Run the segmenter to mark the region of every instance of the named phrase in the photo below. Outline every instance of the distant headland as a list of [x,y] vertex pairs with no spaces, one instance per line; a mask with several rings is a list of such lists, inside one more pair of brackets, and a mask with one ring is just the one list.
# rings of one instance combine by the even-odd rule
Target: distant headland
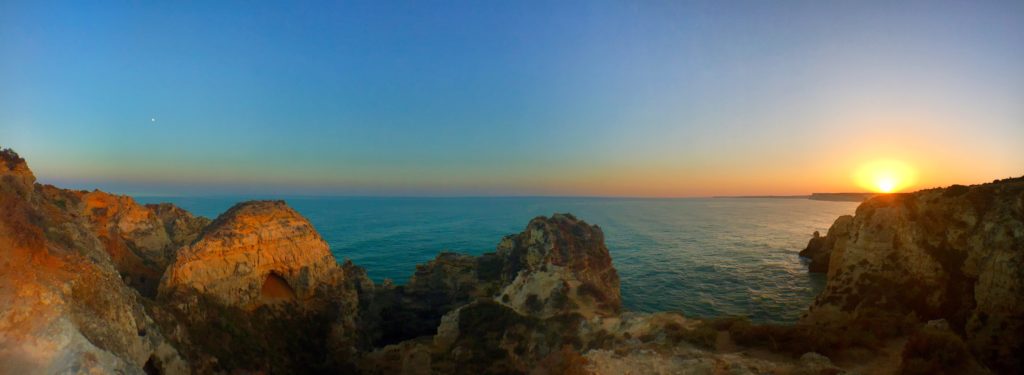
[[750,198],[773,199],[806,199],[824,201],[862,202],[881,194],[877,193],[861,192],[842,192],[840,193],[813,193],[809,195],[757,195],[735,196],[715,196],[712,198]]

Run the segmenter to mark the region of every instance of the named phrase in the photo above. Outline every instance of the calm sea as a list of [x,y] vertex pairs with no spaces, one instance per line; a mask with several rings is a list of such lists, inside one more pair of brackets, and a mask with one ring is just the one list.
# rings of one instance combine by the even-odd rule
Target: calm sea
[[[837,216],[854,213],[857,203],[783,199],[729,198],[682,199],[541,198],[319,198],[285,198],[289,204],[309,219],[329,244],[338,261],[348,258],[365,269],[376,282],[388,278],[404,284],[418,264],[431,260],[440,250],[476,254],[493,251],[503,235],[521,232],[532,217],[566,211],[603,228],[608,246],[620,276],[624,305],[628,310],[649,312],[673,310],[692,316],[744,315],[761,322],[795,322],[824,284],[823,276],[809,274],[797,255],[815,230],[824,233]],[[234,204],[249,197],[185,198],[137,197],[141,203],[172,202],[198,215],[214,218]]]

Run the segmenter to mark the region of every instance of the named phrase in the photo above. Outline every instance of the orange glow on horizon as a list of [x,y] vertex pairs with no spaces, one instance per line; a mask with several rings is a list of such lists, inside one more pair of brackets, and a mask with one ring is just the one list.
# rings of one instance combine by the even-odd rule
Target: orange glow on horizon
[[889,193],[898,192],[912,186],[916,183],[917,173],[911,166],[903,162],[896,160],[877,160],[863,164],[855,173],[854,180],[859,186],[870,191],[882,193]]

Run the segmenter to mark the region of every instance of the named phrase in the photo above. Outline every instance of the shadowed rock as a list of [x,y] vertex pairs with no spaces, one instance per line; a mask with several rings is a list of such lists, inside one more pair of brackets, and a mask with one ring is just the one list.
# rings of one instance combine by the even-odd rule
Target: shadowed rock
[[816,231],[805,249],[799,252],[799,256],[809,259],[809,272],[816,273],[828,273],[832,251],[836,246],[836,241],[846,241],[848,234],[850,225],[853,221],[853,217],[849,215],[843,215],[836,219],[830,228],[827,235],[823,237]]
[[1009,373],[1017,373],[1023,369],[1021,360],[1024,356],[1024,216],[1024,177],[973,186],[954,186],[911,193],[878,196],[861,204],[852,220],[839,218],[826,237],[832,248],[827,287],[816,299],[804,321],[826,324],[842,324],[850,318],[910,314],[921,320],[946,319],[953,331],[963,336],[976,356],[992,368]]
[[527,316],[546,318],[559,315],[574,314],[586,317],[616,315],[621,307],[618,275],[612,265],[601,230],[567,214],[556,214],[550,217],[537,217],[530,222],[522,233],[505,237],[498,245],[497,251],[476,257],[452,253],[442,253],[430,262],[417,266],[416,272],[406,285],[389,288],[380,286],[364,313],[364,325],[374,345],[385,345],[434,333],[444,315],[458,307],[479,300],[493,300]]
[[306,219],[282,201],[251,201],[237,204],[214,220],[191,244],[179,251],[174,263],[167,269],[160,285],[158,300],[160,306],[157,318],[166,329],[176,333],[171,339],[187,348],[184,352],[200,372],[217,371],[266,371],[276,373],[306,373],[340,369],[355,350],[358,292],[362,287],[373,288],[364,274],[349,262],[340,267],[323,239]]

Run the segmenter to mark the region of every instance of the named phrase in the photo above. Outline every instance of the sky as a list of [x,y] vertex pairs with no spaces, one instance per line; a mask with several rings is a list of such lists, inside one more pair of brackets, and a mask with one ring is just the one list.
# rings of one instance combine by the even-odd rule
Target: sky
[[904,189],[984,182],[1024,173],[1024,2],[759,1],[355,2],[60,2],[7,0],[0,3],[0,146],[13,148],[26,158],[41,183],[142,195],[218,195],[229,194],[457,196],[524,195],[665,197],[863,191],[855,176],[866,165],[892,159],[912,168],[915,178]]

